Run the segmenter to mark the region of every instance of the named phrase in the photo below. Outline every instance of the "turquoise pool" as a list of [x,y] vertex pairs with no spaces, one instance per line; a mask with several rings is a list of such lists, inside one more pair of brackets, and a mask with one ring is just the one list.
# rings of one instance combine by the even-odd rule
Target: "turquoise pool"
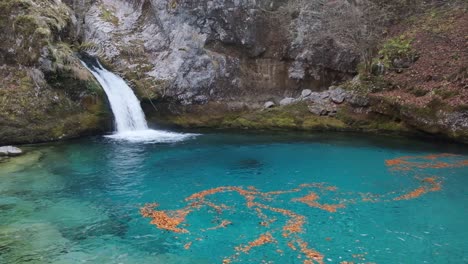
[[208,133],[182,142],[154,144],[128,143],[100,137],[26,147],[28,155],[0,162],[0,263],[225,263],[468,263],[468,153],[464,146],[398,138],[348,134],[289,135],[227,134]]

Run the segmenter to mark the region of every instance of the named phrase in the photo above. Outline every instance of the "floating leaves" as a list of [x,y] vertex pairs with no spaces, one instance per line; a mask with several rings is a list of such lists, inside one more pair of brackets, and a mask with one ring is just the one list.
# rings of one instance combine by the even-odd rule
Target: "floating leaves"
[[[419,186],[411,191],[404,192],[397,190],[383,194],[339,192],[337,187],[327,185],[323,183],[304,183],[293,189],[266,192],[262,192],[252,186],[246,188],[234,186],[225,186],[204,190],[193,194],[184,199],[186,207],[176,210],[156,210],[159,204],[149,204],[140,209],[141,216],[153,219],[150,222],[160,229],[178,233],[188,233],[197,231],[208,232],[215,230],[226,229],[235,224],[228,219],[221,220],[218,216],[217,221],[218,225],[204,229],[191,231],[182,227],[187,227],[186,218],[189,214],[199,211],[203,208],[209,208],[208,213],[220,214],[227,210],[235,210],[234,206],[216,203],[210,197],[217,194],[236,193],[245,200],[244,206],[259,218],[259,226],[267,231],[253,240],[234,247],[235,254],[222,260],[222,264],[228,264],[236,261],[241,254],[248,254],[252,249],[269,244],[279,244],[284,243],[283,249],[287,248],[298,253],[298,258],[304,258],[303,264],[324,263],[324,256],[319,252],[309,247],[308,243],[301,238],[308,219],[305,215],[299,214],[288,208],[293,203],[302,203],[310,207],[330,213],[335,213],[340,209],[345,209],[347,204],[354,204],[362,202],[382,203],[414,199],[430,192],[436,192],[442,190],[442,178],[435,176],[421,176],[424,169],[432,169],[455,168],[468,166],[468,160],[464,160],[459,156],[451,154],[435,154],[424,156],[406,156],[384,161],[387,168],[392,171],[414,171]],[[280,229],[270,227],[271,224],[277,221],[276,214],[286,218]],[[337,202],[329,203],[323,203],[321,196]],[[183,245],[186,250],[191,248],[192,240]],[[286,202],[286,207],[277,205],[277,201]],[[278,248],[275,252],[282,255],[284,250]],[[278,199],[283,196],[292,196],[294,198]],[[341,263],[353,263],[345,261]]]
[[311,192],[311,193],[303,197],[295,199],[292,200],[294,201],[298,201],[306,204],[312,207],[321,208],[319,209],[325,210],[332,213],[336,212],[338,208],[343,208],[346,206],[343,204],[321,204],[316,201],[320,198],[319,197],[316,193]]

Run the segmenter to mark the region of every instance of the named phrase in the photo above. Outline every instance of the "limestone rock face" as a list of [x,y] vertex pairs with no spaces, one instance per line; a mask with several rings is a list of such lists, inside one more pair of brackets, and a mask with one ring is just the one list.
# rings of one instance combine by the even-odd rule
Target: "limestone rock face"
[[262,1],[240,0],[204,0],[200,1],[178,0],[103,0],[89,3],[87,8],[77,8],[77,17],[81,17],[82,38],[88,53],[99,57],[124,75],[143,100],[148,99],[181,102],[185,105],[199,104],[198,96],[205,96],[208,101],[241,101],[251,105],[273,99],[279,100],[287,96],[297,95],[304,89],[317,90],[327,86],[333,80],[344,78],[355,71],[358,58],[349,48],[331,38],[325,37],[321,25],[322,1],[284,0]]

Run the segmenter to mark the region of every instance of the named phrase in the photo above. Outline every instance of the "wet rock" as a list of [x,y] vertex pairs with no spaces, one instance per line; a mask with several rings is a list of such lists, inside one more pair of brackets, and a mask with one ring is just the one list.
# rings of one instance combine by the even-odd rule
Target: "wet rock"
[[0,156],[17,156],[23,154],[23,151],[19,148],[12,146],[2,146],[4,147],[0,147]]
[[297,100],[295,99],[290,97],[286,97],[288,98],[285,98],[280,101],[280,105],[283,106],[291,104],[295,102]]
[[275,103],[271,101],[269,101],[265,103],[264,106],[265,109],[271,108],[275,106]]
[[330,91],[330,97],[331,101],[337,104],[339,104],[343,103],[348,96],[348,92],[344,90],[341,88],[337,88]]

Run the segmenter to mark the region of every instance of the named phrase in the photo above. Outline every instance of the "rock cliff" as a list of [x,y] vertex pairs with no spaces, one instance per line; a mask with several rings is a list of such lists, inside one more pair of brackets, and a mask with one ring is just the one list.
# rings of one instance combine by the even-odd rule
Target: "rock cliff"
[[83,15],[83,40],[89,53],[98,56],[115,70],[120,72],[133,84],[141,98],[159,101],[168,101],[183,105],[202,104],[209,102],[226,102],[235,106],[255,106],[268,99],[278,99],[290,95],[296,95],[306,88],[317,90],[327,87],[331,82],[340,80],[355,73],[358,60],[357,55],[345,45],[325,36],[321,23],[323,6],[322,1],[292,1],[276,0],[272,1],[230,0],[199,1],[177,0],[144,0],[140,1],[102,0],[91,5]]
[[99,85],[83,67],[74,53],[70,36],[74,29],[75,22],[73,12],[69,7],[60,1],[40,0],[36,1],[22,0],[5,0],[0,3],[0,76],[0,143],[25,143],[47,141],[105,131],[110,117],[104,102],[105,97]]
[[[420,62],[441,61],[422,52],[412,54],[405,46],[432,52],[451,41],[451,37],[466,20],[466,3],[439,6],[418,12],[418,16],[390,19],[381,37],[381,44],[366,47],[371,55],[380,48],[379,54],[367,60],[373,63],[372,74],[363,73],[358,66],[364,55],[354,43],[361,43],[373,24],[361,22],[364,12],[355,7],[357,20],[351,21],[348,26],[357,32],[344,38],[330,31],[330,11],[343,1],[303,0],[94,0],[6,0],[0,4],[0,29],[4,32],[0,46],[0,100],[3,110],[0,114],[0,142],[31,142],[55,139],[108,130],[110,117],[101,88],[79,63],[78,54],[96,56],[107,67],[123,76],[141,99],[147,115],[151,119],[187,127],[207,127],[321,130],[421,131],[467,141],[466,60],[466,42],[457,37],[457,48],[451,51],[457,62],[441,74],[429,74],[438,86],[418,86],[430,77],[422,76]],[[445,13],[439,21],[440,32],[430,32],[429,18],[439,19],[435,11]],[[404,0],[390,4],[389,12],[401,12]],[[405,41],[391,41],[405,34],[416,41],[407,45]],[[424,97],[425,103],[417,105],[412,103],[411,97]],[[439,39],[442,35],[448,42],[440,41],[432,47],[430,39]],[[408,81],[411,76],[417,76],[417,83]],[[417,46],[418,41],[426,41],[428,45]],[[363,1],[352,1],[351,6]],[[378,3],[386,1],[371,0]]]

